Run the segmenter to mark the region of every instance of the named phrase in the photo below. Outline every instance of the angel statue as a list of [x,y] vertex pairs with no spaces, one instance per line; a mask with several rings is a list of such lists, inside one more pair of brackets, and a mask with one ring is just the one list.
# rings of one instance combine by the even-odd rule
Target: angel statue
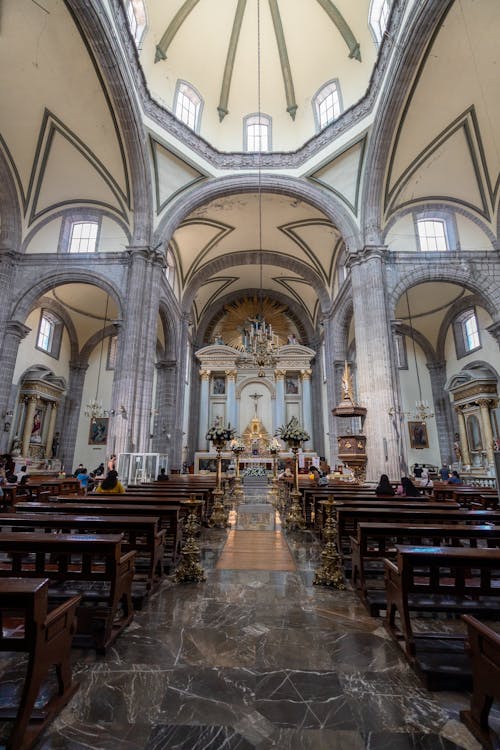
[[349,366],[346,360],[344,370],[342,377],[342,385],[343,399],[350,400],[353,404],[354,402],[353,387],[352,382],[352,378]]

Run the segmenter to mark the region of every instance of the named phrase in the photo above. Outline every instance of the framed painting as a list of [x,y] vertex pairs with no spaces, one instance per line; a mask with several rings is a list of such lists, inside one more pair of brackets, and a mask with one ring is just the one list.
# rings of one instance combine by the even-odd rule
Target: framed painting
[[89,432],[88,445],[104,445],[107,443],[109,418],[105,417],[106,418],[95,418],[91,420]]
[[217,376],[213,378],[213,395],[225,395],[226,390],[225,381],[225,376]]
[[297,376],[287,376],[285,380],[285,395],[297,395],[299,392],[299,382]]
[[423,422],[416,422],[408,422],[410,441],[410,447],[413,449],[424,449],[429,447],[428,436],[426,426]]

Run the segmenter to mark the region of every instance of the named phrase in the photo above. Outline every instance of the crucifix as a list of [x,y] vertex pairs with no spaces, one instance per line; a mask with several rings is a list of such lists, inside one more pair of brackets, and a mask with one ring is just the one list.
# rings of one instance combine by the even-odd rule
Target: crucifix
[[261,398],[263,394],[253,393],[255,394],[249,394],[249,397],[254,400],[254,403],[255,417],[257,417],[258,403],[258,399],[260,399]]

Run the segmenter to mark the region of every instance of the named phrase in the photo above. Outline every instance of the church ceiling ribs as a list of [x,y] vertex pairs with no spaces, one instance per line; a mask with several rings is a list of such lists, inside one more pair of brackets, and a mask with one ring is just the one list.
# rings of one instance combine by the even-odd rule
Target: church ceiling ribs
[[[168,148],[158,141],[150,136],[150,144],[153,162],[155,190],[156,210],[157,217],[163,211],[170,201],[174,200],[180,193],[203,180],[207,179],[207,175],[203,173],[197,168],[193,166],[183,158],[179,156],[170,148]],[[172,192],[165,200],[161,201],[160,188],[160,176],[157,151],[157,146],[161,147],[169,154],[179,161],[184,163],[190,169],[198,173],[198,176],[193,178]]]
[[239,0],[235,14],[225,65],[218,109],[220,123],[228,113],[228,102],[235,57],[244,13],[246,6],[246,0]]
[[328,276],[321,262],[313,251],[309,246],[294,230],[301,227],[325,226],[323,227],[333,228],[330,222],[320,219],[304,220],[283,225],[277,227],[278,229],[302,249],[323,279],[328,281]]
[[156,47],[155,64],[162,60],[166,60],[168,48],[185,20],[198,3],[200,0],[187,0],[184,3],[175,15],[163,35],[159,43]]
[[343,37],[349,49],[349,58],[355,59],[361,62],[361,58],[360,45],[357,41],[351,29],[342,15],[335,5],[329,0],[317,0],[318,4],[322,7]]
[[[47,108],[44,113],[40,129],[27,191],[23,198],[23,208],[26,216],[29,203],[32,199],[32,205],[29,220],[29,225],[42,215],[62,206],[80,203],[101,206],[109,209],[114,214],[118,213],[128,224],[127,208],[129,204],[129,200],[109,171],[99,159],[77,135],[52,113]],[[102,201],[98,201],[83,197],[59,202],[37,212],[36,207],[43,183],[45,171],[56,132],[65,138],[96,171],[116,197],[120,210],[115,206]]]
[[[473,107],[471,107],[454,120],[425,147],[411,162],[396,181],[391,189],[388,188],[390,181],[390,174],[388,177],[384,202],[387,219],[395,211],[407,206],[426,200],[446,200],[466,207],[479,214],[488,221],[492,220],[488,204],[493,198],[487,177],[483,178],[483,173],[487,175],[484,154],[478,145],[479,155],[476,153],[475,140],[480,144],[480,135],[471,116]],[[432,155],[460,130],[464,131],[467,147],[481,199],[481,208],[464,200],[444,195],[432,195],[424,196],[397,204],[397,198],[410,180]],[[484,184],[486,179],[489,188],[486,192]]]
[[214,284],[220,280],[221,283],[214,293],[211,295],[204,305],[200,313],[202,317],[209,306],[222,294],[222,292],[234,283],[239,281],[239,277],[235,276],[230,277],[218,277],[210,279],[205,282],[201,284],[201,287],[205,286],[209,284]]
[[298,106],[295,100],[295,96],[292,75],[288,57],[287,47],[277,0],[269,0],[269,5],[273,23],[279,54],[281,67],[285,90],[287,106],[287,110],[292,120],[294,120]]
[[273,281],[284,288],[290,296],[291,296],[298,302],[300,306],[305,312],[308,318],[312,321],[312,317],[304,300],[296,290],[292,284],[305,284],[309,289],[311,286],[309,282],[297,277],[273,277]]
[[[358,216],[359,200],[364,161],[367,143],[367,137],[365,134],[361,139],[349,145],[338,153],[332,158],[325,160],[319,167],[315,166],[313,170],[304,176],[311,181],[317,184],[333,193],[348,206],[355,216]],[[359,154],[356,177],[356,183],[354,191],[354,204],[344,194],[322,179],[320,175],[330,167],[334,168],[336,162],[349,152],[359,146]]]
[[221,240],[234,231],[235,227],[213,220],[196,218],[197,219],[183,221],[179,228],[189,226],[202,225],[212,227],[219,230],[211,240],[200,250],[191,266],[183,278],[183,284],[188,282],[199,267],[202,261],[213,247]]

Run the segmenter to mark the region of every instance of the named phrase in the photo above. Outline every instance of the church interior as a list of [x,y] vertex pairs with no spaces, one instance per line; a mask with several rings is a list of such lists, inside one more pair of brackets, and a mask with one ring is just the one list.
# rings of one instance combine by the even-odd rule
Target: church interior
[[[165,546],[173,533],[176,565],[165,566],[139,608],[136,598],[119,638],[97,649],[73,648],[69,659],[77,692],[59,688],[62,705],[41,733],[24,724],[8,750],[165,749],[449,750],[499,747],[500,708],[493,704],[488,739],[464,720],[472,691],[424,685],[382,614],[368,611],[345,570],[340,517],[333,523],[328,498],[365,500],[384,474],[395,487],[403,477],[429,477],[430,501],[454,501],[456,512],[485,512],[478,523],[500,525],[495,503],[500,467],[500,98],[500,5],[494,0],[79,0],[0,0],[0,454],[42,489],[104,464],[143,502],[162,469],[177,495],[177,528],[157,532]],[[24,688],[10,614],[0,632],[0,707]],[[14,594],[5,581],[16,579],[14,527],[0,516],[0,626]],[[448,612],[437,617],[442,633],[464,638],[465,622]],[[310,468],[318,467],[330,494],[306,500]],[[436,488],[455,471],[470,503]],[[92,530],[113,528],[89,495],[79,496],[80,507],[104,518]],[[499,583],[498,540],[484,532]],[[166,525],[157,488],[147,501]],[[497,602],[485,619],[499,633]],[[9,517],[23,515],[14,501],[1,505]],[[58,498],[70,503],[71,481]],[[291,468],[290,486],[277,476]],[[324,574],[329,553],[336,571]],[[71,596],[83,596],[81,581]],[[118,516],[131,515],[122,502]]]

